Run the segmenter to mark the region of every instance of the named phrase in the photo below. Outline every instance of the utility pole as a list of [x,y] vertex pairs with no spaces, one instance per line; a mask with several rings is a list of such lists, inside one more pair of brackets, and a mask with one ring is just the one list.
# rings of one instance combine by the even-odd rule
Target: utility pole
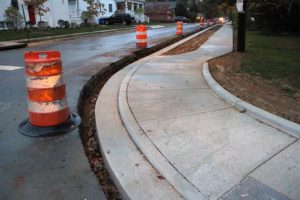
[[25,23],[26,32],[27,36],[27,43],[31,42],[30,41],[30,38],[29,31],[27,27],[27,22],[24,9],[24,5],[22,3],[22,10]]
[[245,52],[246,34],[246,14],[247,4],[247,0],[236,0],[243,3],[243,8],[242,10],[238,10],[238,23],[237,46],[237,51],[240,52]]

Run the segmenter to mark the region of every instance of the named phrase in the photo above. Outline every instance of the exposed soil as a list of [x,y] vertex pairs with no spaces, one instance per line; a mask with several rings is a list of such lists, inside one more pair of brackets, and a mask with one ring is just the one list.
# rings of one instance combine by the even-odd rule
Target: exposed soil
[[[110,178],[109,174],[105,167],[104,162],[102,157],[98,140],[95,119],[95,107],[96,101],[101,90],[109,78],[121,69],[126,66],[135,61],[153,53],[174,43],[184,38],[185,37],[177,37],[168,40],[160,44],[155,46],[148,49],[140,50],[135,52],[131,55],[127,56],[122,59],[103,68],[94,75],[85,85],[81,91],[77,107],[78,112],[81,117],[82,121],[80,128],[80,133],[82,141],[84,146],[85,152],[89,160],[92,169],[96,175],[101,186],[105,194],[107,199],[112,200],[116,200],[121,199],[121,196],[113,182]],[[184,36],[187,37],[188,35]]]
[[[240,61],[243,54],[235,52],[233,52],[224,56],[214,59],[209,62],[210,71],[215,80],[231,93],[245,101],[250,103],[258,107],[280,116],[287,119],[300,124],[300,90],[291,86],[287,84],[283,86],[279,86],[272,81],[264,79],[258,76],[248,74],[240,71]],[[234,41],[235,47],[237,43]]]
[[210,38],[215,32],[221,28],[221,25],[218,25],[214,27],[186,42],[178,46],[163,54],[164,55],[177,55],[179,54],[191,52],[196,50]]
[[111,179],[108,172],[105,168],[103,159],[101,154],[99,145],[97,137],[97,133],[95,121],[95,106],[97,98],[101,89],[109,78],[111,76],[109,70],[103,70],[101,74],[102,79],[97,79],[97,83],[95,78],[94,81],[89,81],[91,85],[81,93],[80,99],[82,99],[78,106],[78,111],[80,115],[82,120],[82,124],[80,126],[80,131],[83,144],[84,144],[85,152],[89,160],[92,169],[96,175],[98,180],[99,181],[107,199],[122,199],[117,189]]

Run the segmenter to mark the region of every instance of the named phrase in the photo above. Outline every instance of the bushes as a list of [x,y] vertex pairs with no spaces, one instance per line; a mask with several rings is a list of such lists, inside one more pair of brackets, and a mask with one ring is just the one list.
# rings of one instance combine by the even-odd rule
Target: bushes
[[70,22],[65,20],[59,19],[61,20],[57,20],[59,21],[57,22],[60,28],[70,28]]
[[252,21],[252,25],[250,22],[250,28],[255,28],[260,31],[266,34],[287,34],[300,35],[300,28],[299,24],[300,14],[299,12],[300,8],[300,2],[298,1],[277,0],[269,1],[260,1],[257,3],[251,0],[249,5],[248,12],[248,16],[253,18],[256,21]]
[[19,12],[18,9],[15,8],[11,6],[9,7],[5,10],[3,17],[4,15],[6,22],[11,22],[12,24],[14,29],[18,29],[22,27],[22,24],[24,20],[22,16]]

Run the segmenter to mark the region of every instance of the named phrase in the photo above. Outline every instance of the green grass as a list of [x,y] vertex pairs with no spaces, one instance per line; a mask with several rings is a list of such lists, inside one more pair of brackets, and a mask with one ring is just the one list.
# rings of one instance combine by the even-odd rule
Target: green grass
[[[135,24],[129,25],[130,26],[125,25],[115,24],[113,25],[99,25],[88,27],[69,28],[65,28],[37,29],[31,29],[30,32],[30,38],[35,38],[64,35],[78,33],[91,32],[105,30],[117,29],[132,28],[136,26]],[[18,40],[23,39],[27,39],[27,33],[24,31],[6,30],[8,31],[0,31],[0,41]],[[175,24],[170,23],[158,23],[154,22],[149,24],[149,26],[152,25],[158,25],[171,26]]]
[[[116,29],[120,29],[133,27],[136,25],[129,25],[131,26],[123,25],[96,25],[98,26],[87,27],[69,28],[65,28],[37,29],[31,29],[30,32],[30,38],[35,38],[51,36],[63,35],[76,33],[91,32],[105,30]],[[25,31],[19,31],[9,30],[7,31],[0,31],[0,41],[5,41],[23,39],[27,39],[27,35]]]
[[241,66],[241,70],[248,73],[260,76],[263,78],[268,79],[273,81],[281,86],[283,86],[287,84],[300,89],[300,38],[291,36],[267,36],[261,35],[256,32],[247,32],[246,53],[242,58]]

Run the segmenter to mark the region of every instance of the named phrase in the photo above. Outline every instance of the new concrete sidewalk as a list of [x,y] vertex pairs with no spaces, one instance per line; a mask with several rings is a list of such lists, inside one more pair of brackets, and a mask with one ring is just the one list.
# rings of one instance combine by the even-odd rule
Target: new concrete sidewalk
[[205,61],[232,51],[232,29],[230,25],[225,25],[214,34],[207,42],[196,51],[184,54],[172,56],[163,56],[162,53],[179,44],[174,45],[129,66],[115,75],[105,86],[101,92],[96,104],[96,119],[101,148],[107,165],[124,198],[139,199],[220,199],[228,200],[239,199],[300,199],[300,146],[299,137],[290,135],[237,110],[214,93],[207,84],[202,74],[202,65]]

